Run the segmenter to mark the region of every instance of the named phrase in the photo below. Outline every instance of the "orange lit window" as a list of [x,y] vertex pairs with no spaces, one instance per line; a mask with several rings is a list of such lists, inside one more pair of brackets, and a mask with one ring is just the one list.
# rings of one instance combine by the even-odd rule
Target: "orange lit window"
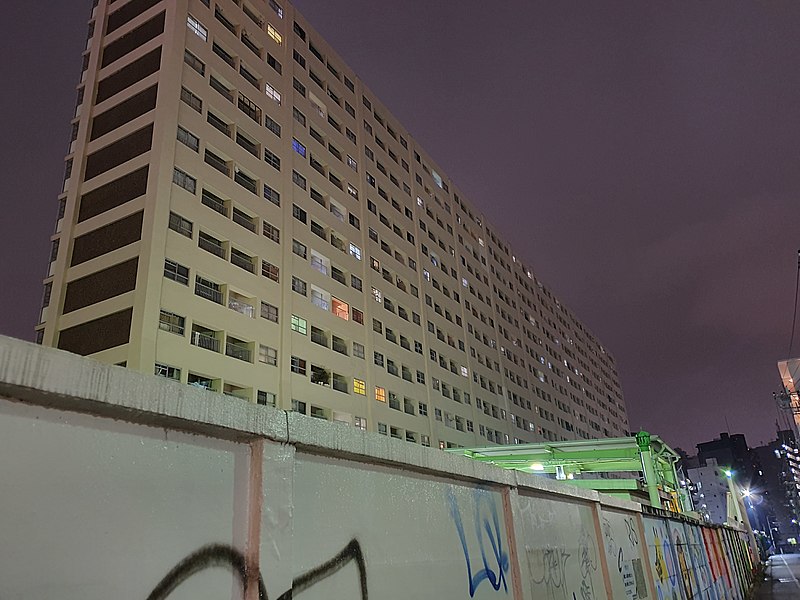
[[332,310],[335,315],[340,318],[345,320],[349,320],[349,305],[342,301],[332,297]]
[[375,391],[375,398],[377,401],[386,402],[386,392],[385,388],[376,386]]

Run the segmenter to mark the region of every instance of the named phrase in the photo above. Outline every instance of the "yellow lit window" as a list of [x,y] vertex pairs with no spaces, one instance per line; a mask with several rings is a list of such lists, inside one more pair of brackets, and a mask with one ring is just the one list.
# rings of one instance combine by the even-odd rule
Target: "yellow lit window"
[[353,383],[353,388],[355,393],[361,395],[366,395],[366,390],[365,381],[360,379],[354,378]]
[[376,386],[375,391],[375,399],[378,401],[386,403],[386,392],[385,388]]
[[267,29],[268,34],[278,45],[282,45],[282,37],[280,33],[270,24],[268,24]]
[[338,317],[345,320],[349,320],[349,305],[341,300],[332,297],[332,312]]

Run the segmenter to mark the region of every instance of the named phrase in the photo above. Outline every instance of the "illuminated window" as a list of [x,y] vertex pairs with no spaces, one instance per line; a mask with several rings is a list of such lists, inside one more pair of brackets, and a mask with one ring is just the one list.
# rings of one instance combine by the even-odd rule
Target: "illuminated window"
[[376,386],[375,391],[375,397],[376,401],[384,402],[385,404],[386,400],[386,392],[385,388]]
[[358,260],[361,260],[362,256],[361,249],[353,243],[349,243],[349,253]]
[[294,137],[292,141],[292,146],[295,152],[296,152],[305,158],[306,156],[306,147],[299,141]]
[[332,312],[338,317],[345,320],[349,320],[349,305],[341,300],[332,297]]
[[376,288],[372,287],[372,292],[374,299],[378,302],[382,302],[382,292]]
[[361,395],[366,395],[366,390],[365,381],[360,379],[354,378],[353,383],[353,388],[355,393]]
[[192,16],[190,14],[187,18],[187,27],[193,32],[205,41],[207,41],[208,36],[208,32],[205,26],[204,26],[196,19]]
[[282,45],[282,36],[271,24],[267,24],[267,33],[278,45]]
[[267,83],[265,85],[265,92],[267,96],[273,100],[280,106],[282,100],[281,95],[274,87]]
[[305,319],[301,318],[296,315],[291,315],[291,329],[296,332],[300,333],[303,335],[307,335],[307,322]]

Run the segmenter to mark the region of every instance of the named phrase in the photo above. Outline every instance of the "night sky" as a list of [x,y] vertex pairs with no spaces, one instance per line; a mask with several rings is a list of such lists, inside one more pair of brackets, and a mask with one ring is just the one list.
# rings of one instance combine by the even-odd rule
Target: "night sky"
[[[299,9],[538,274],[599,338],[616,358],[633,430],[642,426],[685,450],[726,430],[745,433],[751,446],[772,437],[778,416],[771,395],[780,386],[775,362],[787,356],[791,326],[800,231],[793,226],[800,202],[800,2],[686,2],[682,3],[509,1],[460,1],[296,0]],[[54,221],[89,12],[87,1],[8,2],[0,26],[4,49],[0,183],[5,213],[0,222],[3,256],[0,266],[0,333],[32,340]]]

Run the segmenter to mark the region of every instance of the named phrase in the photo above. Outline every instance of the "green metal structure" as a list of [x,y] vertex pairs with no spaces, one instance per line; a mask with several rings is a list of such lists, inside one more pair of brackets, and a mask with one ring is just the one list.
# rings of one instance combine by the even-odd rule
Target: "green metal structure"
[[[644,501],[654,507],[679,512],[688,512],[692,510],[688,495],[680,485],[675,466],[680,456],[659,438],[641,430],[636,436],[632,437],[499,446],[480,448],[453,448],[446,451],[464,455],[475,460],[528,473],[555,475],[556,479],[569,481],[572,485],[595,490],[640,502]],[[592,477],[593,474],[616,474],[608,478]]]

